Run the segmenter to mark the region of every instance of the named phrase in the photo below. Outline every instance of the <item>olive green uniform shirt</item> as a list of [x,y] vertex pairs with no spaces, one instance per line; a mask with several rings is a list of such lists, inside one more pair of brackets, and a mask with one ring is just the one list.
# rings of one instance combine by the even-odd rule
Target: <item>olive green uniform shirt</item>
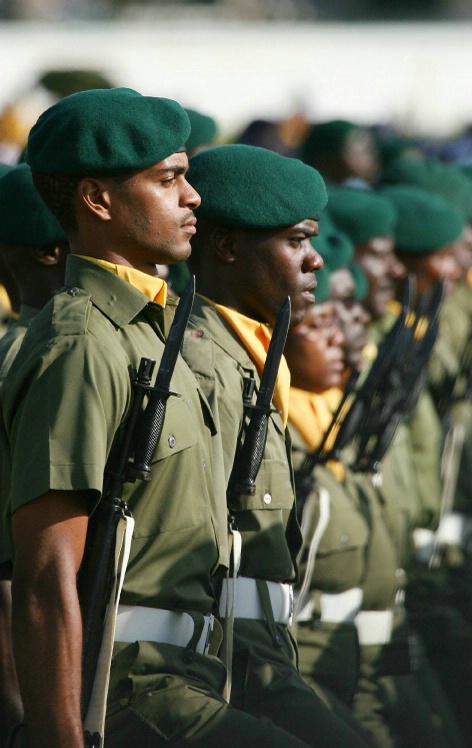
[[[346,476],[350,486],[338,481],[328,468],[318,465],[314,472],[315,485],[306,500],[304,508],[304,543],[300,557],[300,572],[305,576],[308,551],[320,519],[320,490],[328,491],[329,499],[329,521],[320,541],[309,586],[310,592],[311,614],[309,619],[297,624],[297,641],[299,653],[299,669],[305,680],[337,711],[336,697],[348,707],[352,706],[357,687],[359,672],[359,647],[357,630],[353,622],[335,623],[321,620],[320,602],[322,593],[337,594],[356,587],[360,587],[366,571],[366,558],[370,532],[365,500],[352,484],[352,478],[347,470]],[[295,471],[308,452],[305,442],[296,428],[290,423],[293,451],[293,459]]]
[[[104,470],[115,436],[126,419],[132,399],[132,381],[143,355],[159,361],[172,314],[170,304],[165,310],[129,284],[97,265],[73,256],[68,259],[66,282],[67,290],[58,294],[33,321],[5,382],[3,392],[3,420],[6,439],[5,467],[6,527],[7,542],[11,545],[10,516],[15,510],[50,490],[90,490],[97,501],[101,493]],[[136,521],[130,559],[121,598],[123,603],[208,613],[213,608],[210,575],[227,562],[224,506],[220,496],[216,497],[211,475],[211,434],[214,428],[209,411],[186,364],[178,358],[170,388],[180,396],[169,398],[161,439],[152,460],[152,481],[125,485],[124,495]]]
[[[3,382],[21,346],[24,337],[31,321],[38,313],[40,309],[22,304],[18,319],[12,322],[7,332],[0,340],[0,387]],[[8,560],[8,555],[5,542],[3,538],[3,512],[0,510],[0,563]],[[0,469],[3,473],[3,469],[0,465]]]
[[[297,658],[296,645],[286,624],[236,617],[234,624],[231,704],[252,715],[267,717],[280,727],[309,744],[337,748],[341,745],[364,745],[350,728],[333,714],[301,677],[296,666]],[[241,494],[228,500],[228,509],[242,537],[242,554],[240,575],[260,580],[279,582],[294,582],[297,577],[296,558],[301,545],[301,535],[296,516],[290,453],[290,439],[279,414],[273,413],[269,419],[267,440],[254,495]],[[251,402],[255,403],[260,380],[255,366],[241,341],[213,306],[198,296],[195,302],[182,352],[210,404],[222,441],[226,483],[230,477],[235,457],[244,435],[250,416],[243,406],[244,381],[252,379],[256,385]]]
[[[257,477],[255,495],[241,494],[228,500],[228,507],[242,536],[243,545],[240,576],[285,582],[295,581],[296,576],[296,557],[302,541],[295,514],[293,486],[289,452],[290,447],[280,415],[274,412],[269,419],[268,435],[261,466]],[[238,337],[213,306],[197,295],[182,352],[210,404],[222,441],[226,485],[229,481],[234,460],[250,416],[243,407],[244,380],[253,379],[256,386],[252,400],[255,404],[260,379],[255,365]]]

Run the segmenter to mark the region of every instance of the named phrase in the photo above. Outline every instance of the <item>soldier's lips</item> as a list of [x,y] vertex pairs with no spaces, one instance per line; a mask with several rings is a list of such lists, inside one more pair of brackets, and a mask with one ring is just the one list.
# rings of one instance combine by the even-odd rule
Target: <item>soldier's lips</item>
[[197,218],[193,217],[189,219],[186,222],[181,225],[181,230],[185,231],[185,232],[190,234],[193,235],[196,233],[196,224]]

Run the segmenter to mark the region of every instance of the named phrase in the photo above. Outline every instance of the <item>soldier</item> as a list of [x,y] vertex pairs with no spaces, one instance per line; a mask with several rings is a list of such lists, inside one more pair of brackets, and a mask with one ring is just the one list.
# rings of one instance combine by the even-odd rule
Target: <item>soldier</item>
[[344,120],[333,120],[314,124],[308,132],[306,138],[300,147],[300,156],[304,162],[320,170],[325,179],[331,183],[363,189],[370,189],[372,184],[377,181],[379,166],[379,157],[375,140],[368,129],[358,124]]
[[[370,532],[365,500],[353,484],[353,478],[339,460],[330,460],[316,465],[309,481],[308,475],[297,482],[297,506],[303,534],[303,546],[300,555],[300,566],[303,576],[298,586],[297,617],[297,637],[300,671],[303,677],[337,714],[365,739],[366,735],[352,713],[359,675],[359,645],[355,621],[362,602],[361,584],[364,574]],[[319,282],[316,291],[316,302],[307,313],[303,321],[289,332],[286,348],[286,357],[291,373],[289,420],[295,476],[307,455],[320,448],[333,416],[322,393],[342,384],[344,371],[343,337],[338,325],[333,304],[328,297],[330,272],[324,293]],[[324,253],[325,247],[317,236],[316,247]],[[326,450],[332,446],[332,439],[328,439]]]
[[[55,296],[32,322],[4,384],[2,431],[6,478],[6,539],[13,557],[13,634],[16,663],[31,745],[84,748],[81,708],[82,623],[76,577],[83,558],[88,521],[101,497],[104,471],[129,414],[135,376],[142,356],[160,360],[175,306],[166,296],[166,284],[156,276],[156,265],[183,260],[188,257],[200,197],[186,180],[187,158],[182,148],[190,129],[187,115],[175,101],[143,96],[129,88],[75,93],[44,112],[30,133],[26,155],[37,188],[71,241],[64,290]],[[222,662],[211,654],[218,650],[220,628],[215,621],[211,574],[227,563],[226,512],[218,482],[218,466],[211,463],[213,421],[187,365],[178,357],[172,377],[172,391],[179,396],[169,398],[160,441],[152,458],[152,482],[125,485],[123,495],[135,517],[135,530],[118,613],[108,695],[107,746],[217,746],[235,744],[302,747],[303,743],[272,724],[231,709],[220,694],[227,676]]]
[[[373,530],[366,562],[366,573],[362,585],[364,610],[358,620],[362,643],[359,688],[353,712],[379,746],[401,744],[444,745],[449,741],[461,745],[456,723],[433,676],[428,673],[429,696],[425,697],[419,675],[413,671],[415,666],[414,651],[410,650],[403,601],[404,572],[410,527],[421,515],[423,509],[412,456],[413,450],[412,436],[407,425],[402,425],[396,433],[394,442],[382,461],[381,471],[375,478],[376,486],[372,486],[372,475],[356,474],[356,479],[368,502]],[[395,318],[389,311],[395,290],[395,281],[406,271],[393,255],[396,234],[406,230],[402,216],[397,223],[397,208],[386,196],[334,187],[330,192],[330,211],[336,223],[356,242],[356,259],[361,265],[367,277],[369,288],[366,304],[373,317],[372,347],[381,340]],[[428,453],[431,466],[428,476],[430,483],[436,478],[437,497],[440,490],[437,452]],[[415,719],[402,717],[406,703],[415,703]],[[385,622],[390,621],[383,631],[368,626],[383,617]],[[435,447],[437,433],[433,429],[425,435]],[[424,664],[422,674],[428,669]]]
[[[248,427],[249,407],[254,402],[271,335],[270,327],[287,295],[291,297],[293,325],[302,320],[313,300],[314,272],[323,265],[310,240],[317,231],[318,213],[326,203],[325,185],[318,173],[300,162],[263,149],[242,145],[228,145],[206,150],[191,159],[189,176],[202,197],[190,266],[196,276],[198,293],[182,353],[208,398],[222,438],[231,529],[242,537],[241,563],[234,568],[235,581],[222,580],[221,614],[226,618],[227,630],[234,623],[231,703],[252,714],[267,717],[308,744],[329,746],[352,745],[362,743],[348,727],[331,714],[301,678],[296,666],[296,649],[289,627],[291,619],[291,586],[297,576],[296,559],[300,544],[286,434],[288,379],[287,367],[282,363],[274,394],[274,404],[279,412],[270,415],[266,442],[254,494],[237,489],[231,479],[235,461]],[[225,600],[235,588],[234,620],[226,612]]]
[[[472,631],[470,619],[470,589],[460,555],[460,534],[457,530],[457,518],[454,514],[454,481],[459,468],[461,444],[460,418],[443,434],[438,416],[431,404],[429,412],[414,413],[409,423],[415,462],[423,507],[422,524],[414,530],[417,561],[410,566],[406,600],[411,623],[424,641],[429,659],[436,670],[468,744],[472,738],[468,708],[472,692],[472,670],[470,666],[472,647]],[[401,259],[415,276],[418,290],[429,290],[440,277],[446,282],[446,293],[452,294],[461,271],[457,261],[457,245],[462,242],[466,220],[465,214],[445,198],[416,186],[396,184],[387,187],[383,190],[395,204],[403,219],[397,228],[396,235],[397,250]],[[442,473],[441,491],[435,502],[430,501],[433,494],[431,479],[433,469]],[[435,431],[437,444],[434,454],[425,454],[425,442]],[[439,337],[433,356],[444,356],[440,351],[446,341]],[[442,451],[443,437],[446,445]]]
[[[8,269],[19,290],[21,302],[18,319],[12,322],[7,333],[0,341],[0,384],[3,380],[20,346],[30,322],[53,294],[64,284],[65,261],[68,251],[68,244],[62,229],[39,196],[33,184],[29,167],[24,164],[10,169],[0,180],[0,257]],[[11,646],[11,561],[3,557],[3,542],[0,537],[0,635],[2,639],[0,667],[1,673],[0,677],[2,726],[9,731],[21,720],[23,712],[17,682]]]

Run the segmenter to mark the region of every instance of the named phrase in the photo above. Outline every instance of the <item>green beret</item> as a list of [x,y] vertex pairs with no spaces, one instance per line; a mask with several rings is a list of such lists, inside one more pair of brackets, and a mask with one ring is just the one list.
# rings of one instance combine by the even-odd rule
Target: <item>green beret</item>
[[382,178],[382,184],[410,184],[442,196],[462,211],[468,220],[472,219],[472,184],[458,167],[452,164],[447,164],[429,159],[400,158],[385,169]]
[[191,276],[187,263],[182,261],[168,266],[168,271],[167,282],[169,286],[174,292],[176,295],[180,296],[185,288]]
[[39,195],[34,186],[30,169],[27,164],[21,164],[10,169],[8,173],[0,178],[0,243],[41,246],[51,244],[67,244],[67,240],[60,226]]
[[459,238],[466,224],[465,216],[458,208],[440,196],[412,185],[393,185],[382,188],[382,194],[388,197],[394,204],[398,212],[398,220],[395,231],[396,250],[417,254],[426,254],[435,252]]
[[0,177],[9,172],[13,167],[10,165],[2,163],[0,163]]
[[323,179],[317,171],[296,159],[286,157],[262,148],[241,144],[228,144],[202,151],[191,158],[188,180],[201,196],[202,203],[195,213],[229,226],[253,228],[265,228],[289,226],[308,218],[314,219],[327,203],[326,190]]
[[191,109],[185,109],[189,118],[191,127],[191,131],[186,143],[186,150],[190,153],[199,147],[211,145],[217,133],[217,126],[215,120],[211,117]]
[[38,83],[51,92],[60,98],[67,96],[80,91],[92,89],[105,89],[113,87],[110,82],[101,72],[91,69],[61,69],[47,71],[40,76]]
[[367,295],[368,291],[368,281],[364,271],[361,266],[354,262],[348,264],[348,268],[352,275],[355,287],[355,301],[362,302]]
[[470,181],[472,181],[472,163],[465,163],[463,164],[458,164],[457,167],[466,178]]
[[319,303],[323,303],[329,299],[329,290],[330,272],[327,266],[324,266],[321,270],[316,270],[315,275],[317,283],[316,288],[312,292],[315,298],[315,304]]
[[312,243],[315,248],[322,257],[325,265],[332,272],[346,266],[354,253],[354,245],[347,235],[337,229],[327,208],[321,212],[318,224],[318,235],[312,238]]
[[190,133],[190,124],[185,110],[174,100],[144,96],[131,89],[116,88],[82,91],[62,99],[44,112],[30,131],[25,157],[32,170],[39,172],[82,176],[118,174],[145,169],[163,160],[183,147]]
[[393,235],[397,217],[397,212],[394,205],[385,197],[369,190],[333,186],[329,188],[329,207],[330,213],[338,229],[346,233],[354,244],[360,244],[378,236]]
[[300,148],[300,158],[307,164],[315,163],[326,155],[338,154],[342,149],[348,135],[354,130],[363,129],[351,122],[344,120],[334,120],[313,125]]

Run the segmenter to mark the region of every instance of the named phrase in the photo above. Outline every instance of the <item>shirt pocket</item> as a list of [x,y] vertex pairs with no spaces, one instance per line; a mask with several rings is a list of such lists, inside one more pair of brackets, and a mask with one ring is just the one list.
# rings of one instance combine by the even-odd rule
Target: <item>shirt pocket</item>
[[287,461],[274,459],[263,459],[255,483],[255,491],[253,495],[246,493],[229,493],[228,504],[230,510],[237,512],[241,511],[266,510],[291,510],[294,502],[294,497],[289,468]]
[[200,401],[195,391],[190,401],[188,396],[176,397],[169,399],[160,440],[152,458],[150,481],[137,483],[135,489],[131,489],[129,504],[136,521],[134,536],[136,538],[194,528],[210,521],[210,505],[208,488],[210,481],[211,464],[206,452],[204,429],[201,424],[201,414],[192,412],[200,406]]

